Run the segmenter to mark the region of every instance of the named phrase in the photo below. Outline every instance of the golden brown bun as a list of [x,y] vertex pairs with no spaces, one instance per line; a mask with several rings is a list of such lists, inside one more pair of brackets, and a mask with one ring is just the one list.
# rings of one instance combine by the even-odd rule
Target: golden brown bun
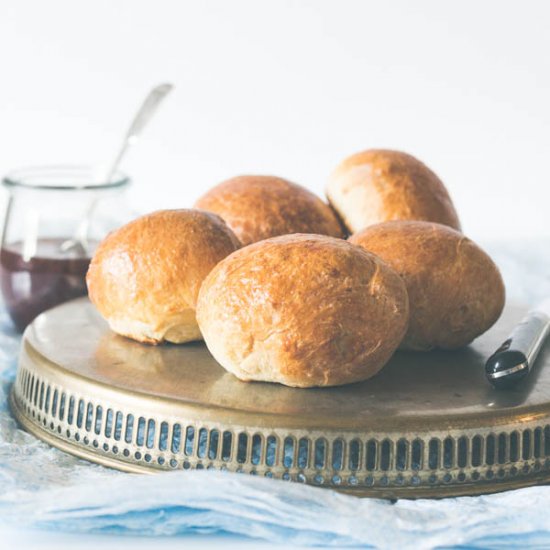
[[295,387],[332,386],[364,380],[376,374],[388,360],[400,342],[407,328],[408,302],[405,286],[399,276],[375,256],[343,240],[317,235],[287,235],[259,242],[235,252],[217,265],[202,284],[197,305],[197,319],[208,348],[219,363],[242,380],[256,380],[276,382]]
[[393,221],[372,226],[350,237],[350,241],[376,254],[403,277],[408,291],[410,307],[409,331],[400,347],[404,349],[429,350],[433,348],[454,349],[465,345],[490,328],[500,316],[505,302],[505,289],[499,270],[488,255],[472,241],[449,227],[434,223],[413,221]]
[[461,230],[460,223],[450,197],[445,187],[437,175],[421,162],[412,156],[402,152],[387,150],[368,150],[348,157],[336,169],[330,177],[326,192],[329,201],[351,233],[361,230],[370,225],[391,220],[422,220],[440,223]]
[[202,339],[195,317],[195,308],[200,286],[204,278],[217,263],[241,245],[235,235],[217,215],[196,210],[164,210],[140,217],[108,235],[100,244],[91,262],[87,277],[89,295],[91,300],[115,332],[142,342],[155,344],[165,341],[179,343]]
[[198,208],[214,212],[221,216],[232,229],[244,245],[280,235],[296,233],[311,233],[342,237],[343,232],[337,217],[329,206],[316,196],[304,188],[284,179],[272,176],[258,176],[246,175],[232,178],[217,185],[200,198],[194,205]]

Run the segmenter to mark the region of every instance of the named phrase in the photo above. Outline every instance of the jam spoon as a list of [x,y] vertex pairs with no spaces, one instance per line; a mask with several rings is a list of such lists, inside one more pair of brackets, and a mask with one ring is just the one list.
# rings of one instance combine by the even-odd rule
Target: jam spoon
[[[153,88],[146,97],[134,118],[124,137],[122,145],[118,152],[107,173],[104,181],[108,183],[112,180],[124,156],[130,147],[136,143],[143,129],[147,124],[163,100],[173,88],[173,85],[169,83],[164,83]],[[78,251],[79,255],[86,256],[90,255],[90,248],[88,240],[89,227],[97,202],[97,198],[90,205],[84,217],[78,226],[73,237],[65,241],[61,245],[61,250],[65,252]]]

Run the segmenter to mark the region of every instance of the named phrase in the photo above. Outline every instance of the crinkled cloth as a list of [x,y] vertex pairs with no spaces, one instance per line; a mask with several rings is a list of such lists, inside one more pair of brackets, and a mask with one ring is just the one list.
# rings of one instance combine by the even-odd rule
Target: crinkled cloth
[[[550,487],[535,487],[488,496],[452,498],[443,500],[389,501],[357,498],[322,489],[287,482],[213,471],[180,471],[151,476],[127,474],[103,468],[78,459],[52,448],[19,429],[10,414],[7,403],[9,389],[14,377],[19,340],[2,311],[0,322],[0,523],[69,531],[127,533],[149,535],[165,535],[226,532],[303,545],[363,545],[384,548],[429,548],[440,546],[500,547],[527,546],[550,547]],[[510,299],[529,304],[550,294],[550,242],[541,241],[514,245],[494,244],[486,246],[503,271]]]

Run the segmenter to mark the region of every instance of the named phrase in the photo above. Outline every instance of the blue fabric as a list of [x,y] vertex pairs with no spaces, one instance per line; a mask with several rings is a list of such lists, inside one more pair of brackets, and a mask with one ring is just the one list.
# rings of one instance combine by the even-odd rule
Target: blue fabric
[[[341,495],[333,491],[286,482],[215,471],[180,471],[151,476],[126,474],[94,465],[51,448],[18,428],[8,409],[7,400],[9,389],[14,377],[19,338],[12,330],[4,312],[0,312],[0,520],[15,525],[79,532],[108,532],[150,535],[167,535],[201,533],[232,533],[276,541],[306,545],[363,545],[381,548],[415,548],[451,547],[464,548],[550,547],[550,487],[535,487],[488,496],[445,499],[389,502]],[[503,270],[510,298],[528,303],[550,294],[550,242],[520,243],[516,246],[494,244],[487,247]]]

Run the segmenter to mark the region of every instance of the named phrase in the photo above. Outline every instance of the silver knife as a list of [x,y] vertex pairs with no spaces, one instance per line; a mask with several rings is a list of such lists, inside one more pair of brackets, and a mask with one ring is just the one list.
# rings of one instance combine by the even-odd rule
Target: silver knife
[[550,333],[550,297],[528,312],[525,318],[514,328],[509,337],[486,362],[485,370],[488,381],[496,388],[511,388],[527,376],[534,366],[537,357],[546,339]]

